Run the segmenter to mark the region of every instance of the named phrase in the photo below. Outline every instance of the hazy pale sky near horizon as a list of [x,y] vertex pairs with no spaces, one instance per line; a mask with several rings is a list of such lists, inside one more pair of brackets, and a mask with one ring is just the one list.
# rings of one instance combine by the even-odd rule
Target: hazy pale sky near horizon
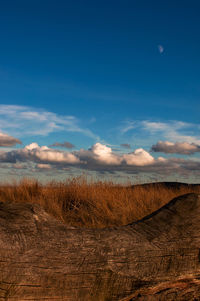
[[119,182],[127,177],[134,180],[141,179],[145,181],[170,180],[178,180],[188,182],[200,182],[200,58],[200,1],[125,1],[79,1],[43,0],[15,1],[1,1],[0,19],[0,181],[20,178],[25,176],[43,179],[62,179],[85,172],[93,175],[111,177]]

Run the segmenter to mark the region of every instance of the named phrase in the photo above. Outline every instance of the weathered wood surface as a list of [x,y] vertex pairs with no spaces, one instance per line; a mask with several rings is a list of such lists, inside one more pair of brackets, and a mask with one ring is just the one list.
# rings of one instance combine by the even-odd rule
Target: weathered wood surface
[[169,204],[142,220],[124,227],[100,229],[85,229],[69,228],[53,218],[37,205],[9,203],[0,203],[0,300],[68,300],[72,301],[129,300],[200,300],[200,195],[194,194],[188,194],[172,200]]

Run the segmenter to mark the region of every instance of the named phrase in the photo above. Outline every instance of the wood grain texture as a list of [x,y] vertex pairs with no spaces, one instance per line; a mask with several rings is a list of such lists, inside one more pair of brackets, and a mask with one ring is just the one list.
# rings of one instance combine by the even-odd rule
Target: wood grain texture
[[200,195],[194,194],[187,194],[173,200],[159,210],[139,221],[122,227],[98,229],[69,228],[48,215],[39,205],[12,203],[0,203],[0,300],[49,300],[90,301],[127,300],[200,300]]

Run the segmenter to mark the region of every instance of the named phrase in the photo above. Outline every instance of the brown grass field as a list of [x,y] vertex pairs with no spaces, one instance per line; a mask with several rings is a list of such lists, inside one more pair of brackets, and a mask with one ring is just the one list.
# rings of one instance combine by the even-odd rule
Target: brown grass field
[[117,185],[112,182],[95,182],[82,176],[61,182],[53,181],[43,185],[36,180],[25,179],[18,183],[0,186],[0,200],[4,202],[24,202],[40,204],[50,215],[70,226],[90,228],[98,228],[124,225],[140,219],[158,209],[175,197],[190,192],[200,192],[200,185],[192,186],[167,187],[161,183],[155,185],[151,184],[147,185],[137,185],[133,187],[130,185]]

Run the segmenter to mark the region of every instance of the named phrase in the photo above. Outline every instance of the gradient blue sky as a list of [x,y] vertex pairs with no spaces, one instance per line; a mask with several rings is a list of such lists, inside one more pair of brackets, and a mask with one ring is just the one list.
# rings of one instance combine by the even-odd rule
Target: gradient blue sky
[[[159,180],[179,180],[191,182],[199,182],[200,170],[200,101],[200,1],[110,1],[55,1],[47,0],[11,1],[1,1],[0,19],[0,133],[20,140],[23,144],[1,143],[5,136],[0,136],[0,180],[29,176],[49,179],[54,177],[58,179],[85,171],[107,176],[111,174],[118,181],[127,176],[134,180],[138,177],[144,177],[144,181]],[[69,153],[79,159],[79,163],[69,159],[58,161],[59,154],[67,156]],[[69,142],[75,146],[70,149],[50,144]],[[38,144],[25,154],[25,146],[34,142]],[[48,146],[50,150],[41,149],[42,146]],[[45,159],[41,152],[46,154]]]

